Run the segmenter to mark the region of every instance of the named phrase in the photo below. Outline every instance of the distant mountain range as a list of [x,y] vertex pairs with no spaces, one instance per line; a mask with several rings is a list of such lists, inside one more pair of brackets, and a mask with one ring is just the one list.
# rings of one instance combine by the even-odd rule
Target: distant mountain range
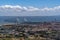
[[52,21],[56,22],[60,22],[60,16],[0,16],[0,23],[5,23],[5,22],[9,23],[13,23],[20,22],[18,23],[29,22],[52,22]]

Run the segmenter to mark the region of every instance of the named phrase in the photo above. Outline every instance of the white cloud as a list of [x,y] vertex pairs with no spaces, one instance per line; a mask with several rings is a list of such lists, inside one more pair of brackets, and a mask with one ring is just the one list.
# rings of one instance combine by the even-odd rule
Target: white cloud
[[18,5],[14,6],[10,5],[3,5],[1,6],[0,7],[0,16],[49,16],[56,15],[60,15],[60,6],[58,6],[51,8],[46,7],[44,8],[38,8],[31,6],[27,7]]

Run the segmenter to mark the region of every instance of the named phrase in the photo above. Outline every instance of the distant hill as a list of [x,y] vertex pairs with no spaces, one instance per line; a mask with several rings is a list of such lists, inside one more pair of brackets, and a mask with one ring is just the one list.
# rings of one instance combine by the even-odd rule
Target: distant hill
[[[0,23],[6,23],[4,22],[12,23],[16,23],[17,21],[20,23],[21,23],[28,22],[26,23],[31,22],[53,22],[51,21],[55,22],[54,21],[60,22],[60,16],[19,16],[21,17],[17,16],[0,16]],[[18,17],[18,20],[17,19]]]

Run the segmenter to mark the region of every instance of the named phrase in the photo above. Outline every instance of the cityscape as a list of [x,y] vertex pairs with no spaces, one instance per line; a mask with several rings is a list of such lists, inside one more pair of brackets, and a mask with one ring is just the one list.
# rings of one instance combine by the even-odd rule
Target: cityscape
[[60,40],[60,0],[0,0],[0,40]]
[[[16,23],[9,23],[0,25],[0,40],[60,40],[60,22],[55,22],[57,21],[51,22],[27,22],[25,21],[24,23],[20,23],[18,18],[16,18]],[[28,20],[26,19],[24,18],[24,20]]]

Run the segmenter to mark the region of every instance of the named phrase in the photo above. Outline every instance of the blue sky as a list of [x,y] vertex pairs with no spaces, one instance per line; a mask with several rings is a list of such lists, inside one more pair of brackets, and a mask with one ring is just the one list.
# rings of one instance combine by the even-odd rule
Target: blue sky
[[60,0],[0,0],[0,5],[20,5],[25,6],[29,6],[42,7],[47,7],[45,6],[49,7],[52,7],[60,5]]
[[[60,0],[0,0],[0,16],[50,16],[60,15]],[[6,14],[7,14],[8,15],[6,15]]]

